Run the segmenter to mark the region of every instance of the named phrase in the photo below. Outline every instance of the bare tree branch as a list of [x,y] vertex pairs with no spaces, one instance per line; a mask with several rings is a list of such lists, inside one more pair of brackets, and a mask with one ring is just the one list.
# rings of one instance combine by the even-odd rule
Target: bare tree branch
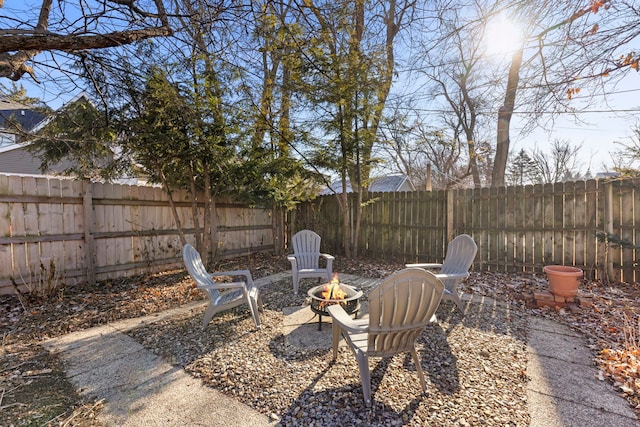
[[[149,38],[168,36],[172,34],[163,0],[154,0],[156,11],[144,10],[137,6],[133,0],[101,0],[95,3],[94,10],[83,4],[78,7],[83,17],[69,22],[63,10],[56,21],[51,21],[53,0],[43,0],[35,25],[20,21],[17,16],[1,16],[0,25],[18,24],[8,28],[0,28],[0,76],[16,81],[28,74],[37,82],[33,68],[26,63],[42,52],[53,51],[65,52],[73,54],[80,51],[115,47],[129,44]],[[50,29],[50,22],[57,22],[58,28]],[[83,22],[80,26],[75,24]]]

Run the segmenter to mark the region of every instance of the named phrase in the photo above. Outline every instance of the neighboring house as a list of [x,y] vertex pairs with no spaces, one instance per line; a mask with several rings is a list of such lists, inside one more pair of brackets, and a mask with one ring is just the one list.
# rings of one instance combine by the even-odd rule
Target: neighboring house
[[24,141],[24,135],[20,130],[27,132],[32,132],[37,128],[45,121],[47,117],[44,113],[34,110],[27,106],[12,101],[0,100],[0,173],[27,174],[41,175],[40,161],[25,149],[23,144],[20,143]]
[[19,129],[21,129],[26,132],[32,132],[42,122],[46,119],[46,114],[19,103],[0,99],[0,149],[20,142],[24,139]]
[[[40,159],[26,149],[29,140],[25,137],[25,133],[37,133],[53,120],[58,112],[78,102],[88,102],[93,104],[86,94],[80,93],[54,113],[47,115],[20,104],[0,99],[0,173],[5,174],[34,175],[42,175]],[[73,165],[70,161],[63,161],[50,167],[44,174],[49,175],[58,175]],[[144,177],[124,177],[116,182],[133,185],[139,184],[146,185],[148,180]],[[19,129],[25,131],[20,133]]]
[[609,179],[616,178],[620,177],[620,173],[616,172],[600,172],[596,173],[596,179]]
[[[42,175],[40,168],[41,163],[39,158],[30,153],[21,144],[10,144],[12,145],[0,147],[0,173],[7,174],[34,175]],[[55,174],[55,171],[51,171],[51,174]]]
[[[368,190],[370,192],[392,192],[415,191],[415,188],[411,181],[404,175],[392,175],[382,177],[372,178]],[[342,180],[338,180],[331,183],[330,187],[323,190],[319,193],[321,195],[338,194],[342,193]],[[350,182],[347,182],[347,192],[349,193],[353,192]]]

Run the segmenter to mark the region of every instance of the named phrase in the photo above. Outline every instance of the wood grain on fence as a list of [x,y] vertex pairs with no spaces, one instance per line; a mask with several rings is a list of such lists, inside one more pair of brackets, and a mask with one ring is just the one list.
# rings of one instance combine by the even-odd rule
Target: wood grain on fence
[[[368,193],[363,205],[362,230],[358,243],[361,256],[376,259],[388,259],[402,262],[443,261],[447,242],[456,234],[467,233],[473,237],[479,248],[474,264],[476,269],[507,272],[541,272],[544,266],[550,264],[573,265],[583,269],[587,278],[605,278],[612,281],[636,282],[640,280],[639,256],[640,252],[640,180],[586,181],[510,187],[424,191],[405,193]],[[343,254],[341,219],[335,195],[328,195],[300,205],[291,219],[290,232],[309,227],[322,236],[324,246],[338,255]],[[349,194],[352,221],[354,217],[356,195]],[[597,237],[604,232],[613,239],[603,242]]]
[[[71,285],[82,282],[91,282],[124,277],[182,267],[180,237],[170,205],[168,196],[161,188],[82,182],[69,179],[0,175],[0,294],[12,293],[16,290],[40,292],[58,284]],[[218,241],[214,243],[217,258],[224,258],[273,249],[273,240],[271,210],[223,200],[216,205]],[[187,191],[178,191],[173,195],[177,211],[188,241],[194,243],[194,223],[192,217],[192,206]],[[203,217],[203,204],[198,205],[200,222]]]

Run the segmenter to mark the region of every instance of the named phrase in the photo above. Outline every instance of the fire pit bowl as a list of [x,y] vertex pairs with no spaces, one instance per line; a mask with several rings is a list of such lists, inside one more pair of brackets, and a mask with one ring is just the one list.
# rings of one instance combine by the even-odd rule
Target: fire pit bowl
[[311,310],[319,316],[318,330],[322,330],[322,315],[328,316],[327,306],[337,304],[341,304],[344,310],[349,314],[355,313],[357,315],[360,309],[360,299],[363,295],[363,292],[355,288],[342,283],[329,282],[309,289],[307,293],[311,300],[310,306]]

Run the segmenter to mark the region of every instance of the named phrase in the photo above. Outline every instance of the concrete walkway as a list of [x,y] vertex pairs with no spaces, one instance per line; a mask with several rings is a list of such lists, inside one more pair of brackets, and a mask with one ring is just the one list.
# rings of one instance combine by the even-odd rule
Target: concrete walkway
[[[237,401],[201,384],[200,380],[193,378],[182,370],[169,364],[123,333],[142,324],[160,320],[201,307],[207,303],[200,302],[143,318],[125,320],[48,340],[44,344],[47,349],[60,355],[67,369],[67,375],[81,395],[105,400],[99,420],[111,426],[273,426],[276,422]],[[610,384],[598,380],[591,355],[582,338],[564,326],[550,320],[530,317],[528,343],[529,360],[526,374],[531,378],[527,394],[532,427],[639,426],[638,421],[625,400],[617,395]],[[258,286],[287,277],[287,272],[255,281]],[[375,280],[349,276],[349,282],[359,281],[358,286],[375,284]]]
[[67,376],[82,396],[104,400],[104,407],[98,419],[110,426],[137,427],[160,426],[235,426],[239,427],[271,425],[267,417],[233,399],[202,385],[200,380],[192,377],[179,368],[170,365],[128,336],[124,332],[141,324],[205,305],[204,301],[181,309],[169,311],[160,316],[127,320],[66,335],[46,342],[45,347],[61,356],[67,369]]
[[527,397],[532,426],[538,427],[583,426],[638,427],[638,421],[626,400],[616,394],[609,382],[597,380],[597,370],[594,365],[591,352],[586,348],[584,338],[565,326],[544,318],[529,317],[528,342],[528,359],[527,374],[531,379],[528,389]]

